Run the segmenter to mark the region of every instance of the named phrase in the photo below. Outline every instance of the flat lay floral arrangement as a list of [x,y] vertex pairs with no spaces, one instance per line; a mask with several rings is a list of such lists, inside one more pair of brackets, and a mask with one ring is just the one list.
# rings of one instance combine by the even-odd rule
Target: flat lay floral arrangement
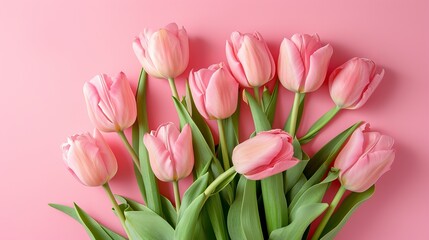
[[[62,146],[64,162],[71,173],[85,186],[102,186],[113,204],[112,210],[122,225],[127,236],[123,236],[100,224],[76,204],[72,207],[56,204],[49,205],[72,217],[83,225],[91,239],[184,239],[313,239],[333,239],[358,207],[373,195],[375,182],[391,167],[394,159],[393,138],[369,129],[369,124],[363,121],[356,122],[335,137],[311,157],[300,147],[311,141],[342,110],[358,109],[366,103],[383,78],[384,70],[378,70],[374,62],[364,58],[353,58],[329,73],[327,69],[333,54],[332,46],[321,42],[318,35],[296,34],[282,41],[278,61],[274,60],[262,36],[258,33],[233,32],[226,43],[226,63],[217,63],[203,69],[192,69],[189,75],[184,96],[179,95],[175,85],[175,78],[184,73],[189,61],[189,45],[187,32],[173,23],[155,31],[147,29],[134,40],[133,49],[142,66],[136,94],[132,90],[125,74],[121,72],[117,76],[99,75],[86,82],[83,89],[89,117],[95,128],[94,132],[72,135]],[[132,199],[112,193],[108,183],[116,174],[118,167],[116,158],[100,132],[117,132],[133,160],[136,178],[142,199]],[[181,126],[165,122],[155,130],[149,130],[146,103],[157,99],[146,99],[146,81],[163,81],[171,87],[172,98]],[[320,118],[301,136],[296,136],[304,111],[306,94],[317,91],[326,79],[329,83],[329,89],[334,107]],[[284,129],[273,129],[272,124],[276,116],[276,106],[280,87],[288,88],[295,96]],[[247,121],[256,129],[245,141],[239,142],[240,123],[240,101],[246,101],[253,117]],[[161,196],[157,181],[171,182],[174,190],[174,200]],[[181,197],[178,181],[192,174],[193,182]],[[206,120],[216,120],[219,131],[219,139],[215,139]],[[339,190],[331,189],[331,184],[338,180],[341,184]],[[333,198],[325,197],[328,190],[337,192]],[[132,127],[132,136],[128,138],[123,131]],[[265,85],[271,81],[275,82],[271,90]]]

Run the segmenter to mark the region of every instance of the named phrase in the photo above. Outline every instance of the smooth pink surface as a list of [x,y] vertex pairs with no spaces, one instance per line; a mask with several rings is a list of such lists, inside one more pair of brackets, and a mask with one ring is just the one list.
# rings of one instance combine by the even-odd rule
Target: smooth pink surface
[[[0,11],[0,69],[2,82],[0,100],[2,134],[0,148],[1,163],[0,174],[1,205],[0,226],[3,239],[88,239],[84,229],[71,218],[47,206],[48,202],[72,205],[73,200],[102,222],[117,230],[121,228],[110,209],[109,202],[102,189],[83,186],[68,173],[61,158],[60,144],[71,134],[92,130],[86,111],[82,90],[83,83],[102,71],[112,75],[123,70],[135,87],[140,67],[132,49],[132,41],[145,27],[158,28],[173,21],[186,27],[190,41],[190,64],[183,76],[187,76],[191,67],[197,69],[225,60],[225,42],[233,31],[249,32],[258,31],[263,35],[276,60],[281,40],[296,33],[318,33],[324,43],[332,44],[334,52],[328,72],[354,56],[371,58],[386,70],[383,81],[365,105],[356,111],[344,110],[309,149],[311,154],[326,141],[357,120],[364,119],[371,123],[372,129],[394,137],[397,156],[391,170],[379,182],[374,197],[357,211],[337,238],[350,240],[403,239],[429,239],[427,221],[429,214],[429,173],[428,123],[429,55],[429,1],[408,1],[372,0],[352,1],[244,1],[158,1],[57,1],[51,0],[29,1],[3,1]],[[169,93],[169,87],[166,81],[154,79],[149,82],[148,104],[151,130],[166,121],[178,122]],[[118,158],[119,170],[111,185],[114,192],[139,199],[131,168],[131,159],[127,155],[116,134],[105,134]],[[300,132],[306,129],[322,114],[333,106],[325,83],[321,89],[308,95],[305,119]],[[281,88],[281,99],[275,127],[281,127],[290,108],[293,94]],[[184,82],[179,80],[179,92],[184,93]],[[168,191],[169,185],[163,184],[163,193]]]

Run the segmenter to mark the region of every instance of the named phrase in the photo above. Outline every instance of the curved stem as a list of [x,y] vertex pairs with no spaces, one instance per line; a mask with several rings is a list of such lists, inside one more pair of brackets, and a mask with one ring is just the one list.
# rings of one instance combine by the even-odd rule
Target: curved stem
[[333,213],[341,199],[346,190],[343,186],[340,186],[340,187],[334,198],[328,208],[324,216],[318,226],[312,238],[312,240],[318,240],[323,231],[325,227]]
[[218,119],[217,121],[219,130],[219,135],[221,147],[222,156],[223,162],[223,166],[225,170],[229,169],[230,167],[230,165],[228,151],[225,136],[223,121],[222,119]]
[[290,119],[291,117],[291,122],[289,132],[292,137],[294,137],[296,133],[296,127],[298,115],[299,105],[300,93],[296,91],[293,104]]
[[108,182],[104,184],[103,187],[109,198],[117,214],[124,229],[126,233],[130,238],[131,240],[131,235],[130,235],[126,226],[125,223],[126,218],[125,218],[124,214],[120,208],[114,196],[108,183]]
[[227,170],[216,178],[206,189],[204,192],[205,195],[208,196],[212,194],[215,191],[216,187],[226,179],[232,175],[232,174],[236,174],[236,172],[234,166],[232,166]]
[[141,171],[139,158],[137,154],[129,142],[124,133],[123,130],[121,130],[117,132],[124,144],[126,148],[132,157],[133,161],[135,165],[139,171],[140,173]]
[[178,181],[173,181],[174,194],[175,200],[175,204],[177,213],[179,213],[181,203],[179,202],[181,202],[180,197],[180,193]]
[[299,138],[300,143],[303,144],[307,143],[313,139],[319,132],[322,128],[326,126],[338,113],[341,109],[340,107],[336,106],[335,106],[326,113],[321,117],[312,125],[308,131],[303,137]]
[[168,78],[169,83],[171,90],[172,94],[176,99],[180,101],[177,90],[175,83],[173,78]]

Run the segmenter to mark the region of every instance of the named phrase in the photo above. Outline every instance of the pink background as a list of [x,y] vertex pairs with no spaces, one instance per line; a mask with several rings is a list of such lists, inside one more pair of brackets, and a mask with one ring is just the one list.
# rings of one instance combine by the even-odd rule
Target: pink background
[[[83,83],[100,72],[115,74],[122,70],[127,74],[135,87],[140,67],[131,48],[131,40],[146,27],[156,28],[173,21],[186,27],[190,37],[191,57],[189,68],[199,68],[224,60],[225,41],[233,30],[245,32],[260,31],[277,59],[279,45],[283,37],[289,37],[294,33],[318,33],[323,41],[333,45],[334,53],[330,69],[355,56],[371,58],[386,70],[385,79],[365,107],[355,111],[344,111],[310,147],[310,154],[340,131],[360,119],[368,120],[374,129],[393,136],[396,140],[397,158],[392,170],[380,180],[374,197],[357,211],[337,239],[428,239],[428,217],[429,145],[425,138],[429,133],[428,123],[429,55],[429,6],[428,1],[341,1],[187,1],[116,1],[94,0],[88,1],[20,0],[2,2],[0,10],[0,58],[1,82],[0,107],[1,111],[0,166],[0,226],[2,239],[87,239],[84,229],[72,219],[48,207],[47,203],[52,202],[71,205],[74,201],[102,222],[116,230],[120,229],[118,222],[109,210],[110,205],[101,188],[82,187],[65,169],[61,156],[60,145],[68,135],[93,129],[86,114],[82,91]],[[151,129],[166,121],[177,121],[167,82],[154,79],[149,84],[149,108]],[[131,169],[131,161],[127,157],[120,160],[118,174],[111,183],[114,192],[139,199]],[[316,93],[309,95],[302,131],[333,105],[325,85]],[[282,88],[276,127],[281,126],[291,105],[292,94]],[[116,154],[120,156],[126,152],[115,134],[107,135]],[[183,93],[183,81],[179,81],[179,91]]]

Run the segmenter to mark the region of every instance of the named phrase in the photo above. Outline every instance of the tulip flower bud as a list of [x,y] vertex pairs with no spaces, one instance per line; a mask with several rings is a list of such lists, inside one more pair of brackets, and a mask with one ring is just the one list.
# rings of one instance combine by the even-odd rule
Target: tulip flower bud
[[340,170],[340,181],[344,188],[354,192],[361,192],[365,191],[373,185],[383,174],[389,170],[393,162],[395,155],[395,151],[392,149],[394,142],[393,138],[379,133],[380,132],[372,132],[368,130],[369,124],[365,124],[357,129],[355,131],[337,157],[335,161],[334,167]]
[[232,159],[235,169],[238,173],[242,174],[247,178],[253,180],[260,180],[284,171],[296,165],[300,161],[293,157],[294,151],[292,143],[292,138],[288,133],[278,129],[268,131],[259,132],[255,137],[251,138],[236,146],[233,151]]
[[151,167],[156,177],[160,180],[166,182],[177,181],[186,177],[192,172],[194,161],[194,157],[192,143],[192,137],[190,125],[186,124],[180,133],[173,123],[167,123],[160,126],[156,131],[152,131],[149,135],[147,132],[144,136],[144,143],[149,153]]
[[312,36],[305,34],[294,34],[290,40],[286,38],[282,42],[278,62],[278,72],[279,80],[285,88],[291,91],[302,93],[312,92],[318,89],[323,84],[331,57],[333,53],[332,47],[328,44],[323,46],[317,34]]
[[192,70],[189,77],[190,88],[196,107],[202,116],[207,119],[224,119],[229,117],[236,111],[238,100],[238,91],[239,85],[231,74],[227,67],[223,63],[211,65],[208,69],[202,69],[195,72]]
[[137,114],[136,102],[135,98],[125,74],[121,72],[113,79],[105,74],[98,75],[85,84],[83,89],[89,117],[92,122],[100,131],[111,132],[120,131],[129,127],[135,122]]
[[346,109],[356,109],[364,105],[381,81],[384,75],[384,68],[380,73],[376,74],[376,64],[371,60],[363,58],[353,58],[334,70],[331,74],[329,80],[329,88],[331,97],[338,107]]
[[256,32],[253,34],[242,34],[238,32],[233,32],[231,35],[231,40],[226,42],[226,55],[229,66],[234,76],[243,87],[258,87],[263,85],[272,79],[275,74],[275,64],[271,52],[270,52],[266,43],[260,34]]
[[171,23],[157,31],[146,29],[133,41],[133,49],[138,59],[147,73],[152,76],[158,78],[174,78],[183,73],[187,66],[189,61],[189,45],[188,38],[185,28],[179,29],[176,23]]
[[115,156],[99,131],[95,129],[92,135],[88,133],[74,135],[68,138],[66,143],[62,144],[63,158],[70,172],[83,184],[89,186],[100,186],[105,184],[112,178],[114,177],[117,171],[117,162]]

